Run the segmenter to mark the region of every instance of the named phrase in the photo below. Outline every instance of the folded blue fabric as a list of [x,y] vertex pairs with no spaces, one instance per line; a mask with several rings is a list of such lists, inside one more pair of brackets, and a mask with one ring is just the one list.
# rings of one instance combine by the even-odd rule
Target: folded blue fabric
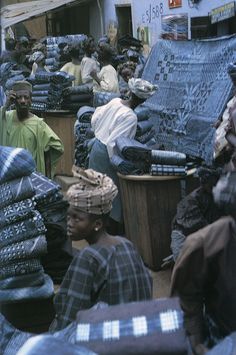
[[18,260],[34,258],[42,255],[46,253],[47,251],[47,244],[45,236],[39,236],[34,238],[23,241],[9,245],[0,249],[0,266],[3,266],[7,264],[7,263],[11,263]]
[[21,288],[32,286],[39,286],[43,284],[44,282],[44,272],[42,271],[39,271],[31,273],[25,275],[13,276],[0,280],[0,290],[10,289]]
[[0,210],[0,228],[2,228],[6,226],[17,222],[25,219],[28,217],[32,217],[33,212],[36,204],[32,199],[28,199],[21,201],[8,206]]
[[63,92],[63,96],[66,96],[72,94],[84,94],[91,93],[92,90],[90,85],[86,84],[81,84],[83,85],[76,86],[65,88]]
[[0,279],[4,279],[13,276],[18,276],[36,272],[42,270],[43,270],[42,266],[39,260],[40,259],[33,258],[35,259],[19,260],[14,263],[1,266],[0,271]]
[[137,127],[136,136],[138,136],[138,137],[143,135],[144,134],[148,131],[150,131],[153,127],[153,125],[151,121],[147,120],[139,122],[138,121]]
[[38,205],[38,203],[42,203],[45,201],[47,204],[47,198],[56,194],[61,189],[60,185],[38,172],[34,172],[33,174],[32,172],[31,178],[33,185],[35,189],[35,195],[34,199]]
[[41,285],[31,286],[19,288],[6,289],[4,290],[0,289],[0,301],[5,303],[9,303],[17,301],[23,301],[28,299],[33,300],[33,299],[48,298],[52,296],[54,292],[54,290],[53,283],[51,279],[48,275],[44,274],[44,281]]
[[152,150],[151,153],[151,163],[155,164],[172,165],[176,165],[185,166],[186,164],[186,155],[183,153],[176,152],[170,151],[156,150]]
[[186,174],[186,167],[184,166],[166,165],[152,164],[150,170],[150,174],[154,176],[185,176]]
[[30,174],[37,168],[31,154],[27,150],[20,148],[14,148],[10,147],[0,146],[0,185],[4,182],[9,181],[15,179],[19,177],[31,175]]
[[0,230],[0,248],[4,247],[10,244],[18,242],[35,237],[35,236],[42,235],[46,233],[46,230],[43,219],[41,215],[38,211],[34,210],[36,211],[32,211],[32,215],[26,219],[7,226],[1,229]]
[[143,107],[139,105],[139,106],[136,107],[134,111],[136,114],[139,122],[140,121],[144,121],[149,119],[150,111],[150,109],[146,107]]
[[130,139],[125,137],[119,137],[116,141],[116,146],[120,154],[130,161],[141,161],[139,160],[146,161],[150,161],[151,149],[145,145],[138,142],[134,139]]
[[134,162],[126,160],[119,156],[115,155],[113,155],[111,159],[111,163],[113,167],[115,170],[123,175],[139,175],[147,173],[149,170],[149,164],[146,163],[142,161],[138,161]]
[[[156,129],[152,128],[140,136],[135,136],[135,139],[139,142],[143,144],[149,145],[150,140],[154,138],[155,134],[155,130]],[[155,138],[153,144],[155,144],[156,143]]]
[[24,176],[24,177],[9,181],[2,184],[0,184],[0,209],[25,199],[31,198],[35,193],[34,187],[30,176]]
[[115,98],[119,98],[121,94],[109,92],[94,92],[93,101],[93,105],[95,108],[106,104],[111,101],[111,100]]

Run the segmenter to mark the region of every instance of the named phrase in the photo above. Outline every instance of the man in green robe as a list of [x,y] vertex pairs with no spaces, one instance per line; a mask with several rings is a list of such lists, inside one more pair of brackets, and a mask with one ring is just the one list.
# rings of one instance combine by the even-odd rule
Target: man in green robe
[[[32,155],[36,163],[37,170],[50,178],[54,175],[57,162],[63,153],[64,149],[62,142],[54,132],[43,120],[43,119],[33,114],[29,111],[31,103],[32,85],[26,81],[19,81],[14,84],[11,91],[9,93],[5,106],[0,108],[0,145],[23,148],[27,149]],[[15,103],[16,109],[14,110],[7,111],[8,107],[13,103]]]

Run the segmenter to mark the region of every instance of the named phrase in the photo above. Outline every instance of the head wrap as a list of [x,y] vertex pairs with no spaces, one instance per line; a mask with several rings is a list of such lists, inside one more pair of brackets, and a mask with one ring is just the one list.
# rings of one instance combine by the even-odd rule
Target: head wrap
[[154,85],[153,85],[149,82],[140,78],[131,78],[130,80],[129,78],[128,84],[129,88],[133,94],[134,94],[138,97],[145,100],[152,96],[154,93],[158,88],[158,86]]
[[34,62],[38,63],[44,59],[45,57],[44,53],[40,51],[38,51],[34,52],[29,58],[29,60],[30,62]]
[[67,193],[67,197],[70,204],[76,207],[85,212],[92,214],[100,215],[109,213],[112,208],[112,202],[116,195],[118,191],[116,186],[113,182],[111,178],[101,173],[99,173],[91,169],[84,170],[80,168],[73,166],[72,171],[74,176],[78,178],[78,182],[70,187]]
[[12,89],[12,90],[16,92],[19,91],[26,90],[32,92],[32,86],[29,82],[25,81],[17,81],[13,84]]
[[231,63],[228,65],[228,69],[227,70],[230,77],[232,81],[234,86],[236,86],[236,63]]
[[235,213],[236,209],[236,171],[232,171],[234,172],[230,172],[225,175],[221,176],[216,185],[213,189],[213,195],[215,203],[221,208],[228,214]]
[[25,36],[21,36],[18,41],[19,43],[24,44],[24,43],[27,44],[29,43],[29,39]]

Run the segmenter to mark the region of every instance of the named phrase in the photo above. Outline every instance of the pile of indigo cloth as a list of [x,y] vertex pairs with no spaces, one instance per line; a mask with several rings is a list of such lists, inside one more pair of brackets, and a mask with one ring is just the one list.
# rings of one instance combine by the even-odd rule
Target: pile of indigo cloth
[[116,93],[102,91],[100,92],[94,92],[93,97],[93,106],[96,108],[100,106],[104,105],[111,101],[112,99],[120,97],[120,94]]
[[91,106],[93,101],[93,95],[91,86],[87,84],[82,84],[82,85],[70,87],[66,88],[63,92],[63,95],[62,108],[65,109],[69,110],[73,112],[77,112],[81,107],[86,106]]
[[34,201],[35,201],[37,210],[40,212],[47,230],[46,232],[47,250],[47,254],[41,257],[41,261],[45,271],[52,279],[56,284],[60,284],[72,260],[72,248],[71,243],[67,238],[66,226],[67,224],[67,216],[68,202],[64,199],[62,194],[60,191],[61,187],[55,182],[49,179],[42,174],[34,171],[31,176],[32,181],[35,191]]
[[[75,42],[78,43],[82,43],[85,38],[86,40],[87,36],[83,34],[73,34],[75,35],[70,35],[54,37],[47,37],[46,39],[47,57],[45,61],[47,66],[48,67],[50,71],[55,71],[60,69],[66,62],[64,58],[64,50],[67,45]],[[82,58],[84,53],[82,51],[82,46],[81,48],[81,60]],[[70,62],[70,58],[68,58],[67,61],[68,62]]]
[[75,123],[74,129],[75,141],[75,165],[84,168],[88,168],[89,157],[89,153],[91,149],[94,138],[94,133],[91,127],[91,118],[96,108],[89,106],[81,107],[77,113],[77,119]]
[[25,70],[21,69],[17,67],[17,64],[11,62],[7,62],[0,65],[0,85],[3,86],[5,92],[7,90],[11,90],[11,89],[13,85],[16,81],[20,81],[25,80],[25,79],[29,74],[29,72]]
[[134,139],[130,139],[125,137],[119,137],[116,141],[116,152],[118,153],[111,158],[111,163],[116,171],[124,175],[140,175],[149,173],[150,175],[159,176],[166,176],[170,175],[181,176],[186,176],[188,168],[192,167],[192,163],[188,164],[186,155],[182,153],[152,149],[151,147],[143,144]]
[[0,301],[6,303],[32,299],[48,298],[52,296],[54,291],[51,278],[45,274],[40,259],[47,251],[47,244],[45,236],[46,230],[42,216],[37,210],[34,200],[35,193],[31,177],[32,172],[35,170],[35,163],[32,157],[28,151],[20,148],[13,148],[0,146],[0,164],[1,168],[0,175]]
[[133,111],[136,113],[138,120],[137,129],[135,137],[136,138],[134,139],[143,144],[146,144],[147,146],[151,146],[156,144],[155,135],[155,130],[152,122],[149,118],[150,110],[147,108],[140,106],[139,106]]
[[35,74],[33,78],[28,79],[32,85],[32,100],[31,109],[34,111],[43,111],[51,109],[60,109],[61,107],[62,99],[63,95],[62,94],[64,89],[71,86],[74,77],[64,72],[60,72],[60,71],[52,73],[52,72],[43,71]]

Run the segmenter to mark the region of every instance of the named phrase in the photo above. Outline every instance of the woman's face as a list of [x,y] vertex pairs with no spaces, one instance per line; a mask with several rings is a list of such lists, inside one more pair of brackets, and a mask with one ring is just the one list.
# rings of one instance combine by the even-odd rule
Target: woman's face
[[134,73],[132,69],[128,68],[124,68],[121,73],[122,78],[127,82],[134,76]]
[[94,231],[95,226],[95,222],[91,219],[89,214],[81,211],[75,207],[74,206],[70,206],[68,210],[67,219],[67,235],[73,240],[84,240],[82,239],[88,240],[91,235]]

